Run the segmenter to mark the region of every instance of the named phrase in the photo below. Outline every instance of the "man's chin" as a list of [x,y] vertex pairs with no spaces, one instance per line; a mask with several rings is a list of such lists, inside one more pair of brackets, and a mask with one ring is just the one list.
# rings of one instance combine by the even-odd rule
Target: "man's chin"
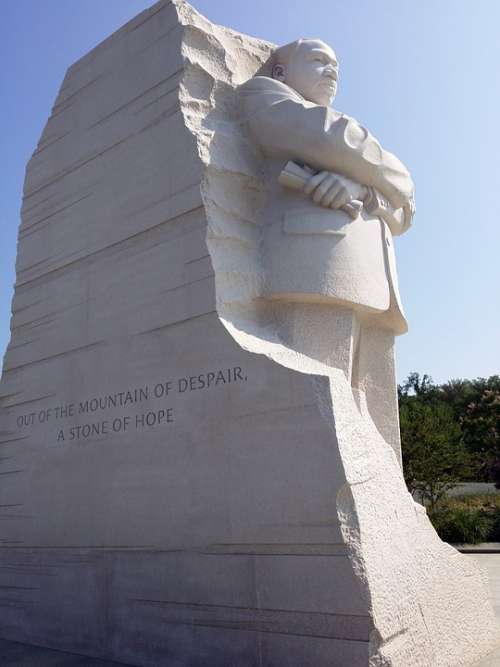
[[[336,89],[333,91],[331,87],[322,85],[307,89],[291,86],[293,88],[307,100],[320,106],[330,106],[336,95]],[[288,81],[286,85],[290,85]]]
[[332,104],[335,97],[335,94],[329,95],[325,94],[323,95],[316,95],[315,94],[314,99],[309,100],[318,105],[320,106],[324,106],[328,107]]

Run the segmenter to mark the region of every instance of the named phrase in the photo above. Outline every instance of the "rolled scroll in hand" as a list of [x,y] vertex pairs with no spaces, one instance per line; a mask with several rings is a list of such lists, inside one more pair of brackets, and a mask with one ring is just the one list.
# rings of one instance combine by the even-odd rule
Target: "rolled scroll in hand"
[[[285,187],[299,191],[303,191],[305,186],[308,181],[315,173],[312,169],[306,166],[302,166],[292,161],[288,161],[281,173],[278,179],[279,183]],[[341,207],[341,210],[349,215],[353,220],[357,217],[363,206],[363,202],[356,200],[353,200]]]

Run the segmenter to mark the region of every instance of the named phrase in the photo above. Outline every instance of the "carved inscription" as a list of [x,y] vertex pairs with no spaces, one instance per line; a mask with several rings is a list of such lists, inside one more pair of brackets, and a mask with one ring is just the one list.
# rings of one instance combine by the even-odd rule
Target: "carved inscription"
[[[244,382],[248,379],[240,366],[234,366],[229,368],[216,370],[157,382],[87,397],[77,401],[60,403],[49,407],[18,415],[15,421],[19,430],[25,430],[40,424],[54,424],[56,428],[55,440],[59,443],[84,441],[113,434],[118,434],[174,424],[174,406],[165,406],[165,400],[171,399],[176,395],[188,395],[192,392],[209,390],[232,383]],[[137,406],[137,410],[130,414],[108,415],[109,411]],[[161,401],[161,406],[156,405],[152,408],[148,404]]]

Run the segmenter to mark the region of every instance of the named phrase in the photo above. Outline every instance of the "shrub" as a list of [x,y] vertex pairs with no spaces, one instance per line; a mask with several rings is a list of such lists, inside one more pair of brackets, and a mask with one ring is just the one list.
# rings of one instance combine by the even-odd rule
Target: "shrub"
[[491,513],[491,520],[492,524],[491,529],[487,538],[488,541],[495,542],[500,542],[500,510],[497,506]]
[[493,530],[495,522],[493,518],[489,516],[481,509],[475,509],[468,507],[455,506],[451,507],[438,508],[428,515],[440,537],[446,542],[475,544],[489,540]]

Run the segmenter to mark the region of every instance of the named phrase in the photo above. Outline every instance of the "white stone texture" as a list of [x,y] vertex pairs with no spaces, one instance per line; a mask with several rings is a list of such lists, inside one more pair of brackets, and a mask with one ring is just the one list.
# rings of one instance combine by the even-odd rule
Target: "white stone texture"
[[[226,52],[226,63],[236,61],[232,54],[241,51],[241,38],[215,26],[208,27],[188,10],[187,20],[206,32],[202,60],[184,43],[187,70],[183,90],[188,126],[196,133],[200,155],[205,164],[203,195],[209,226],[209,247],[216,275],[218,312],[231,333],[244,348],[265,355],[286,367],[309,374],[314,380],[317,402],[332,434],[332,447],[338,447],[346,481],[337,492],[336,503],[344,539],[349,548],[353,567],[363,586],[363,598],[375,625],[370,637],[370,666],[446,666],[471,665],[499,641],[498,630],[480,571],[471,561],[440,541],[421,506],[414,503],[406,488],[395,452],[368,404],[373,402],[368,379],[378,374],[365,370],[365,382],[353,382],[350,360],[358,333],[353,313],[328,304],[320,297],[334,295],[336,303],[362,305],[386,313],[400,305],[390,231],[381,234],[365,214],[352,222],[339,210],[331,226],[340,230],[348,226],[352,241],[347,252],[360,253],[360,260],[320,236],[310,235],[305,243],[298,243],[293,230],[287,228],[292,193],[279,194],[278,175],[288,159],[302,149],[302,125],[295,121],[296,135],[291,132],[282,114],[262,140],[265,123],[260,123],[250,132],[270,161],[278,161],[278,168],[262,169],[255,165],[255,147],[243,140],[245,130],[235,121],[232,89],[250,75],[247,58],[240,69],[219,68],[221,48]],[[392,342],[381,319],[371,318],[361,334],[368,338],[360,365],[367,370],[379,363],[379,379],[385,366],[387,390],[393,387]],[[208,77],[215,79],[206,100],[210,111],[200,104],[196,110],[190,101],[194,83]],[[363,259],[375,257],[367,250],[378,242],[382,241],[378,258],[390,247],[390,257],[379,268]],[[296,233],[301,234],[300,220],[333,214],[307,211],[301,198]],[[276,135],[281,132],[285,140],[288,132],[295,147],[288,155]],[[259,303],[252,293],[281,301],[275,309]],[[215,39],[218,53],[213,62],[207,55]],[[245,42],[252,56],[256,51],[254,39]],[[283,235],[281,219],[274,211],[285,208]],[[383,391],[375,390],[375,402],[383,403]],[[367,275],[352,275],[362,266],[368,266]],[[266,64],[263,58],[253,65],[255,73]],[[355,290],[360,285],[369,289],[365,297]],[[386,356],[376,342],[385,338]],[[252,234],[243,232],[251,224],[258,228]],[[308,164],[316,162],[313,147]],[[261,255],[262,240],[265,253],[264,266]],[[235,179],[240,187],[235,200]],[[391,410],[381,410],[387,420]],[[388,324],[400,333],[400,325]],[[267,56],[265,43],[260,55]]]
[[[5,357],[0,388],[1,512],[0,586],[7,592],[0,617],[0,637],[154,667],[168,660],[187,665],[331,664],[365,665],[372,622],[361,601],[359,585],[349,563],[332,499],[344,480],[327,424],[321,417],[310,378],[242,348],[221,323],[216,310],[213,264],[206,245],[207,225],[200,187],[204,169],[193,133],[186,128],[187,106],[181,111],[179,88],[185,72],[182,49],[192,49],[202,59],[206,31],[183,26],[192,10],[182,4],[162,1],[129,23],[69,68],[49,119],[27,169],[20,230],[11,340]],[[55,407],[136,388],[193,376],[195,389],[128,405],[54,420]],[[174,424],[57,442],[59,428],[68,429],[172,407]],[[239,366],[247,379],[200,390],[198,376]],[[204,85],[190,82],[191,109],[210,109],[205,99],[212,81]],[[241,63],[255,61],[239,36]],[[35,425],[19,426],[17,422],[34,413]],[[37,421],[49,408],[53,411],[49,421]],[[270,52],[255,42],[259,58]],[[221,69],[227,56],[219,50]]]
[[[154,667],[159,664],[318,667],[469,665],[492,647],[496,631],[477,568],[438,540],[426,517],[405,491],[397,456],[397,418],[394,414],[392,330],[359,323],[351,308],[264,298],[269,267],[261,245],[267,193],[259,154],[241,124],[236,88],[256,73],[272,52],[272,45],[211,24],[181,0],[161,1],[126,25],[69,68],[42,136],[27,168],[19,241],[11,339],[4,361],[0,390],[1,512],[0,584],[8,593],[0,618],[1,637]],[[194,389],[119,407],[39,422],[45,410],[94,397],[193,376]],[[58,430],[170,407],[175,423],[57,443]],[[201,389],[198,375],[240,367],[245,379]],[[34,426],[19,426],[18,419],[34,413]],[[354,348],[359,348],[357,368],[351,364]]]
[[[476,545],[467,556],[477,562],[487,577],[489,585],[490,600],[494,608],[497,619],[500,619],[500,552],[498,548],[499,544]],[[497,667],[500,663],[500,647],[474,666],[475,667]],[[483,549],[483,554],[479,551]],[[487,553],[489,548],[491,552]]]

